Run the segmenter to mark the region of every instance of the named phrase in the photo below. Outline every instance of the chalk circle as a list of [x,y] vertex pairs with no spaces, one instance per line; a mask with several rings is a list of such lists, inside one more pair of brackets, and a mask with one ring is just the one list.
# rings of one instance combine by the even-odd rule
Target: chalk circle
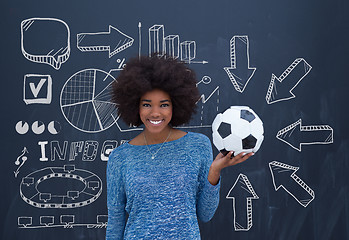
[[47,128],[50,133],[54,135],[59,133],[61,130],[61,126],[59,122],[55,121],[51,121],[48,125],[48,127]]
[[202,82],[205,84],[209,84],[211,81],[211,77],[207,76],[203,76],[205,77],[202,77]]
[[23,121],[18,121],[15,127],[15,128],[18,134],[22,134],[22,135],[27,133],[29,129],[29,127],[28,123]]
[[32,131],[36,134],[38,135],[43,133],[45,129],[45,126],[43,122],[39,121],[35,121],[32,125]]

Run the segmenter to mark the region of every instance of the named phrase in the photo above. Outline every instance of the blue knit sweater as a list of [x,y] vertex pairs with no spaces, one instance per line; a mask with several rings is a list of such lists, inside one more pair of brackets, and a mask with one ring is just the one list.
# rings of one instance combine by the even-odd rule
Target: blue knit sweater
[[[156,155],[155,159],[152,159],[147,146],[141,146],[125,143],[114,150],[110,155],[107,168],[107,191],[108,213],[108,222],[106,240],[117,239],[173,239],[177,240],[190,239],[200,239],[200,233],[197,218],[203,221],[208,221],[213,217],[219,202],[219,185],[213,186],[207,180],[209,168],[213,159],[211,141],[204,135],[197,133],[190,132],[183,137],[177,140],[166,142]],[[148,145],[152,155],[160,148],[161,144]],[[129,216],[126,223],[126,211]]]

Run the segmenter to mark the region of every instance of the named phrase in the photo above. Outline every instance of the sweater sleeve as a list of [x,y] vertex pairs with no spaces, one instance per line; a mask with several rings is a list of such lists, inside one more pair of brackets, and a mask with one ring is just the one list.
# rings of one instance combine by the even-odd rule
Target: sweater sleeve
[[126,213],[125,209],[126,203],[126,196],[123,178],[123,169],[122,160],[118,155],[115,149],[110,156],[108,160],[106,178],[107,176],[107,196],[108,218],[108,222],[106,232],[106,240],[118,240],[123,239],[124,230],[125,226]]
[[220,182],[215,186],[211,184],[208,180],[208,175],[209,169],[213,161],[212,145],[209,139],[205,137],[201,147],[199,147],[200,151],[199,156],[201,159],[201,169],[199,175],[199,185],[197,201],[197,216],[201,221],[206,222],[210,220],[213,216],[218,206],[219,202],[219,198]]

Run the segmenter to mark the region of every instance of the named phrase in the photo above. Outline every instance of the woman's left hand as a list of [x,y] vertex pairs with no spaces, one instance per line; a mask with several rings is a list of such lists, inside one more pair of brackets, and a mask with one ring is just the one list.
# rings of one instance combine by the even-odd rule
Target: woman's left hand
[[243,153],[243,152],[235,156],[234,157],[234,152],[230,152],[224,156],[222,153],[219,153],[211,164],[209,172],[208,177],[209,182],[213,185],[217,185],[220,177],[220,173],[222,169],[231,166],[241,163],[245,161],[254,154],[253,152],[247,154]]

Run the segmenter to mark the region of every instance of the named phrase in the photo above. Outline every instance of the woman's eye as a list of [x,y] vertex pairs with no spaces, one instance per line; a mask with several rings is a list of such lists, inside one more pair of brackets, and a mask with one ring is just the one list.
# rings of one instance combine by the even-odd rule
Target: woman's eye
[[161,107],[169,107],[169,104],[162,104]]
[[143,107],[150,107],[150,104],[146,103],[142,104]]

